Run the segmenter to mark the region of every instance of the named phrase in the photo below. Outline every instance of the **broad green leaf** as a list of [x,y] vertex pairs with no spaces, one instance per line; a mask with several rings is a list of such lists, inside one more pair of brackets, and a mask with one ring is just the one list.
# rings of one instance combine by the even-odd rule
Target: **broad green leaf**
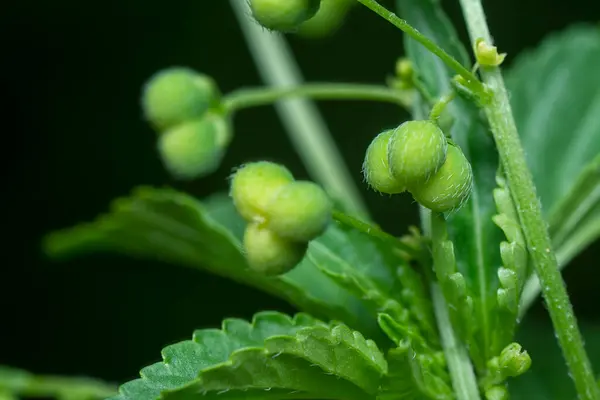
[[[559,348],[550,322],[527,319],[517,334],[517,340],[530,355],[532,359],[531,369],[521,377],[509,380],[509,386],[512,400],[575,400],[577,397],[573,383]],[[600,370],[600,324],[583,321],[579,321],[589,357],[596,371]]]
[[[483,368],[485,361],[501,350],[494,337],[494,321],[490,318],[496,306],[495,294],[498,287],[497,268],[501,265],[499,244],[502,239],[502,232],[493,224],[492,217],[495,213],[495,206],[492,191],[495,187],[495,178],[498,166],[497,153],[491,136],[476,107],[459,97],[449,105],[448,112],[453,121],[450,131],[453,139],[461,148],[471,163],[474,174],[474,185],[472,194],[467,204],[459,210],[448,217],[448,232],[454,244],[455,254],[458,270],[465,277],[470,295],[474,300],[475,314],[473,321],[474,336],[470,341],[471,354],[478,368]],[[447,16],[443,12],[437,0],[396,0],[397,8],[403,18],[466,66],[470,64],[467,54]],[[443,62],[415,41],[407,37],[405,43],[407,54],[414,63],[418,78],[425,87],[430,97],[436,99],[450,91],[450,81],[454,74]],[[425,118],[421,110],[415,118]]]
[[55,376],[47,375],[35,375],[29,372],[23,370],[10,367],[0,366],[0,398],[13,399],[19,396],[31,398],[32,397],[51,397],[60,400],[98,400],[103,399],[116,393],[118,388],[101,381],[89,378]]
[[103,215],[93,222],[50,234],[45,241],[45,249],[50,256],[59,257],[93,251],[108,251],[152,259],[156,259],[206,270],[264,290],[274,295],[282,297],[304,310],[329,319],[339,319],[370,333],[375,327],[375,317],[369,317],[359,300],[353,297],[308,263],[297,268],[292,272],[277,278],[267,278],[249,269],[241,250],[241,240],[244,224],[227,196],[211,197],[206,206],[191,196],[169,189],[137,188],[130,197],[116,200],[109,214]]
[[256,315],[251,323],[238,319],[225,319],[221,330],[209,329],[196,331],[192,340],[168,346],[162,351],[163,361],[142,369],[141,378],[122,385],[113,400],[194,399],[276,399],[295,398],[364,399],[374,398],[382,378],[387,372],[387,362],[375,344],[358,333],[341,324],[325,324],[305,314],[297,314],[293,319],[283,314],[272,312],[263,312]]
[[[573,212],[580,213],[579,208],[587,196],[569,204],[561,204],[561,199],[569,195],[576,186],[578,176],[600,153],[600,77],[596,68],[600,63],[600,31],[593,25],[578,25],[549,36],[534,50],[519,55],[506,76],[515,118],[526,154],[528,163],[533,175],[545,214],[556,224],[562,222]],[[584,187],[591,192],[599,186],[598,176]],[[600,201],[596,195],[596,202]]]

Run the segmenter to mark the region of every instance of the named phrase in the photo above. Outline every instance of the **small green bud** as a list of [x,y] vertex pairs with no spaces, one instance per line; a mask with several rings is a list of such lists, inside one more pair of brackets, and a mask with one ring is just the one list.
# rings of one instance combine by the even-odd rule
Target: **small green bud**
[[280,237],[269,229],[256,223],[251,223],[246,228],[243,241],[246,256],[249,266],[255,271],[270,276],[279,275],[289,271],[297,265],[303,258],[306,253],[308,242],[300,243],[292,242]]
[[331,219],[332,207],[332,202],[322,188],[314,183],[306,181],[300,181],[287,184],[280,189],[271,200],[267,209],[267,224],[270,229],[281,237],[298,242],[308,242],[323,233]]
[[405,186],[393,177],[390,170],[388,160],[388,150],[390,141],[394,131],[390,130],[381,133],[372,141],[367,150],[363,166],[363,173],[366,181],[373,189],[379,192],[389,194],[396,194],[405,191]]
[[446,160],[440,169],[426,182],[418,186],[415,186],[411,191],[414,197],[419,203],[435,212],[446,212],[454,210],[458,208],[464,204],[470,195],[472,188],[472,172],[470,164],[461,150],[456,145],[448,145]]
[[413,64],[411,60],[403,57],[397,60],[395,68],[396,76],[403,80],[407,80],[409,81],[413,79],[414,71]]
[[142,103],[145,117],[152,125],[156,129],[161,132],[184,122],[202,117],[203,115],[216,100],[218,96],[218,90],[213,80],[206,75],[198,73],[190,69],[181,67],[173,67],[161,71],[152,76],[146,84],[143,92]]
[[250,0],[250,6],[254,19],[265,28],[278,31],[287,32],[296,30],[301,24],[314,16],[319,9],[321,0]]
[[429,121],[409,121],[402,124],[393,131],[388,150],[388,160],[392,175],[399,182],[409,188],[423,184],[443,165],[446,158],[447,144],[445,135],[437,125]]
[[265,220],[267,209],[272,199],[279,189],[288,184],[294,181],[291,172],[281,165],[270,162],[262,161],[243,165],[232,176],[230,187],[230,194],[237,209],[240,214],[245,220],[261,222]]
[[521,345],[517,343],[512,343],[503,349],[499,357],[499,366],[504,376],[516,377],[526,372],[531,367],[531,359],[528,353],[522,349]]
[[190,121],[179,125],[164,132],[158,139],[158,150],[166,169],[175,177],[179,179],[193,179],[210,173],[218,168],[225,149],[221,144],[227,122],[221,117],[217,115],[208,115],[203,118]]
[[506,387],[501,385],[495,385],[497,386],[493,386],[485,391],[485,396],[486,400],[509,400],[510,396],[508,391]]
[[492,67],[499,66],[504,60],[506,56],[506,53],[499,54],[496,46],[493,46],[485,42],[485,40],[480,38],[476,40],[474,50],[477,61],[481,66],[486,67]]

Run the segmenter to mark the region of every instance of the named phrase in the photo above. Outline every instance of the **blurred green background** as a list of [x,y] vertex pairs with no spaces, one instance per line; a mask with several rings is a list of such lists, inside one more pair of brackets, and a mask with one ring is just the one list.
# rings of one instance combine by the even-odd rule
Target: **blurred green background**
[[[308,178],[271,106],[240,112],[235,121],[236,136],[221,169],[209,178],[185,184],[173,181],[164,171],[155,153],[155,135],[142,120],[138,103],[142,83],[157,70],[172,65],[186,65],[214,76],[223,91],[261,84],[228,2],[224,0],[144,0],[76,1],[18,1],[0,7],[1,81],[4,100],[2,173],[4,177],[2,202],[4,234],[1,274],[0,362],[42,373],[86,374],[118,382],[135,377],[139,368],[159,359],[159,349],[170,343],[189,338],[194,328],[217,326],[223,317],[249,317],[261,308],[293,312],[289,305],[259,292],[201,272],[153,262],[142,262],[114,256],[93,256],[58,264],[45,261],[38,247],[43,233],[90,219],[106,210],[111,199],[125,195],[138,184],[172,185],[201,197],[215,191],[227,190],[225,180],[232,167],[249,160],[268,159],[284,163],[300,178]],[[291,43],[308,81],[383,82],[402,50],[402,34],[364,8],[356,6],[337,35],[316,41],[290,36]],[[327,102],[319,105],[374,215],[386,230],[401,235],[408,225],[417,223],[416,206],[408,196],[390,198],[366,191],[360,172],[364,150],[377,132],[400,123],[407,115],[386,104]],[[581,21],[597,22],[600,16],[600,3],[587,0],[485,0],[491,29],[501,50],[509,53],[508,65],[517,53],[536,45],[548,33]],[[575,260],[565,274],[576,311],[583,321],[598,318],[599,246],[594,246]],[[457,0],[443,3],[466,39]],[[544,320],[548,317],[540,301],[528,317]]]

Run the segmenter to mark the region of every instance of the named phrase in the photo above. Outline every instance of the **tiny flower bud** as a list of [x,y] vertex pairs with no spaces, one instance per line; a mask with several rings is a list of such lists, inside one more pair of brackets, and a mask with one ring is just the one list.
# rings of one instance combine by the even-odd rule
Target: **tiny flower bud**
[[390,130],[381,133],[372,141],[367,150],[363,166],[363,173],[366,181],[373,189],[381,193],[392,194],[400,193],[405,191],[405,187],[392,176],[389,166],[388,159],[388,148],[391,137],[394,131]]
[[152,125],[156,129],[160,132],[192,119],[196,119],[202,116],[216,100],[218,96],[218,90],[212,78],[187,68],[173,67],[161,71],[152,76],[145,85],[142,100],[142,104],[145,117]]
[[447,142],[444,134],[437,125],[429,121],[408,121],[393,130],[388,149],[388,160],[392,175],[396,180],[409,188],[423,184],[442,166],[446,158]]
[[522,350],[522,346],[517,343],[512,343],[503,349],[499,357],[499,366],[504,376],[511,377],[516,377],[526,372],[531,367],[531,359],[528,353]]
[[247,227],[244,235],[243,244],[247,260],[250,268],[257,272],[270,276],[280,275],[289,271],[297,265],[303,258],[307,249],[307,242],[301,243],[292,242],[280,237],[269,229],[256,223],[250,223]]
[[319,9],[321,0],[250,0],[250,6],[252,14],[256,21],[264,27],[268,29],[285,32],[294,31],[304,22],[313,17]]
[[460,149],[454,145],[449,145],[447,153],[446,160],[440,169],[425,183],[414,187],[411,191],[414,197],[419,203],[435,212],[446,212],[454,210],[460,207],[468,198],[472,189],[472,173],[470,164]]
[[315,238],[323,232],[331,219],[332,207],[332,202],[321,187],[311,182],[301,181],[290,183],[282,187],[271,200],[267,209],[267,226],[278,235],[289,240],[301,242],[307,242]]
[[485,391],[485,396],[486,400],[509,400],[510,396],[508,391],[505,386],[499,385],[495,385],[497,386],[493,386]]
[[485,42],[485,40],[480,38],[476,40],[475,45],[475,54],[477,61],[481,66],[486,67],[492,67],[499,66],[504,60],[506,56],[506,53],[499,54],[496,46],[493,46]]
[[239,168],[232,176],[230,187],[230,194],[238,211],[243,218],[248,221],[256,221],[260,222],[264,221],[268,206],[274,196],[280,188],[294,181],[291,172],[281,165],[264,161],[246,164]]

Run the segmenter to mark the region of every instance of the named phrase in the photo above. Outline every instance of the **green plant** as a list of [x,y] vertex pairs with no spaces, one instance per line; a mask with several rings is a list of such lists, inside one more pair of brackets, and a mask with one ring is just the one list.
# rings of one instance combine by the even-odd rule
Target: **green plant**
[[[230,181],[230,196],[218,194],[202,201],[172,189],[138,188],[130,197],[116,201],[110,212],[93,222],[50,234],[45,241],[45,251],[54,258],[91,250],[114,251],[202,269],[243,282],[285,299],[304,311],[292,317],[273,312],[258,312],[251,322],[226,318],[221,328],[195,331],[193,338],[164,348],[162,361],[142,369],[141,378],[122,385],[112,399],[279,398],[364,399],[484,399],[531,398],[562,398],[600,399],[600,389],[593,374],[590,358],[586,352],[559,270],[600,235],[600,129],[596,112],[600,106],[595,68],[600,61],[600,32],[595,27],[577,26],[548,39],[541,47],[517,59],[505,82],[499,66],[505,58],[493,47],[479,0],[460,0],[478,64],[474,67],[436,0],[395,0],[400,18],[373,0],[357,0],[405,32],[406,59],[400,60],[388,86],[345,84],[302,84],[295,75],[282,38],[265,31],[247,16],[251,10],[264,26],[303,33],[303,24],[321,17],[316,2],[249,1],[231,0],[269,87],[242,90],[221,96],[211,78],[184,68],[169,69],[150,79],[142,101],[147,119],[157,131],[160,153],[168,170],[180,179],[201,177],[218,167],[232,137],[230,119],[241,109],[294,97],[306,98],[294,103],[279,102],[278,108],[316,184],[296,181],[285,167],[268,162],[248,163],[234,172]],[[407,189],[421,205],[422,229],[399,239],[380,230],[370,218],[336,152],[306,99],[355,99],[391,102],[411,110],[414,120],[374,136],[362,166],[367,182],[377,191],[404,196]],[[514,339],[520,320],[540,290],[544,296],[564,358],[576,391],[551,392],[545,397],[541,388],[520,393],[519,388],[536,385],[528,369],[539,361]],[[76,391],[72,381],[27,392],[35,378],[11,373],[0,379],[0,396],[49,394],[62,398],[100,398],[112,389]],[[556,76],[558,70],[571,70],[568,76]],[[548,158],[561,168],[548,168]]]

